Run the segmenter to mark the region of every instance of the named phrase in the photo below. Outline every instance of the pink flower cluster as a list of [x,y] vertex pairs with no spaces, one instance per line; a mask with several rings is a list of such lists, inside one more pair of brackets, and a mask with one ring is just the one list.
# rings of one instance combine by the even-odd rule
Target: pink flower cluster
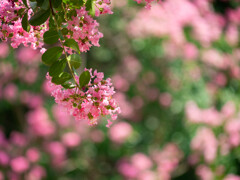
[[[25,8],[21,0],[16,2],[7,0],[2,0],[0,3],[0,25],[1,23],[0,32],[0,39],[7,42],[7,39],[11,39],[11,46],[16,49],[21,43],[25,46],[29,46],[34,49],[42,48],[44,44],[42,41],[43,35],[48,29],[48,21],[40,26],[30,26],[30,31],[28,32],[23,29],[21,24],[23,16],[21,17],[18,13],[19,10]],[[75,18],[73,15],[72,19],[67,22],[67,27],[70,32],[67,36],[68,38],[70,37],[76,40],[78,42],[81,52],[87,52],[92,45],[99,46],[99,39],[104,35],[98,31],[98,26],[99,26],[98,22],[91,17],[85,9],[85,7],[81,7],[83,8],[77,10],[77,15]],[[111,0],[97,0],[95,3],[96,8],[95,13],[97,17],[101,14],[113,14],[110,8]],[[24,13],[28,13],[29,18],[32,14],[32,9],[25,9]],[[43,53],[45,49],[42,49]]]
[[[54,96],[56,103],[57,103],[67,109],[68,113],[74,116],[76,120],[87,120],[89,125],[94,125],[98,123],[98,119],[103,116],[110,116],[112,120],[116,120],[118,112],[120,114],[120,109],[117,104],[115,99],[112,97],[115,93],[114,89],[111,82],[110,78],[104,80],[104,74],[95,70],[93,74],[91,70],[85,69],[85,71],[89,71],[91,75],[91,79],[87,86],[82,88],[81,90],[77,87],[73,89],[63,89],[61,85],[56,85],[51,82],[51,78],[48,74],[47,77],[49,81],[49,85],[52,89],[52,96]],[[110,126],[112,122],[109,119],[107,127]],[[77,75],[76,77],[77,81],[78,79]]]
[[101,14],[112,14],[113,12],[111,10],[110,4],[111,6],[111,0],[96,0],[95,2],[96,6],[95,11],[95,15],[98,16]]
[[171,174],[177,167],[179,162],[182,158],[182,153],[175,144],[169,143],[161,150],[163,151],[155,151],[151,153],[150,157],[142,153],[138,153],[134,154],[128,161],[126,158],[119,161],[118,168],[118,170],[125,178],[135,180],[154,180],[158,179],[169,180],[171,179]]
[[12,132],[11,136],[9,141],[6,137],[5,137],[2,131],[0,129],[0,167],[5,169],[9,169],[5,173],[4,175],[0,170],[0,179],[2,180],[5,176],[7,179],[14,180],[19,180],[22,174],[23,175],[24,173],[24,179],[29,180],[40,180],[45,177],[46,173],[45,169],[41,166],[38,163],[40,156],[40,152],[37,148],[33,147],[26,150],[24,154],[22,152],[25,146],[26,147],[28,139],[21,133],[16,132]]
[[89,14],[88,16],[88,11],[85,10],[85,7],[81,7],[83,8],[76,10],[77,14],[77,15],[75,18],[74,16],[71,18],[73,19],[68,21],[67,28],[69,30],[69,34],[67,36],[68,38],[72,38],[77,41],[78,44],[81,52],[85,52],[89,50],[89,49],[92,45],[96,46],[100,46],[99,43],[99,39],[103,37],[103,34],[98,31],[98,27],[99,25],[97,21],[93,19]]
[[135,37],[139,37],[154,36],[159,37],[167,35],[170,39],[173,42],[180,45],[185,44],[186,40],[184,36],[183,28],[186,26],[192,27],[193,35],[198,40],[204,45],[207,46],[213,41],[219,38],[221,33],[221,29],[224,24],[223,19],[209,8],[206,13],[202,13],[200,8],[198,8],[194,2],[187,0],[181,0],[177,1],[173,0],[169,0],[159,4],[161,5],[156,4],[152,6],[151,11],[144,9],[139,12],[133,21],[129,24],[129,34]]
[[[21,0],[20,1],[16,1],[2,0],[0,3],[0,25],[1,23],[0,30],[0,39],[3,41],[7,41],[7,39],[11,39],[11,45],[13,48],[17,48],[22,43],[25,47],[29,46],[34,49],[41,48],[42,48],[43,44],[42,39],[44,32],[47,30],[46,25],[31,27],[29,32],[25,31],[22,27],[21,20],[22,22],[22,17],[19,17],[18,13],[17,13],[21,8],[25,8]],[[31,10],[25,10],[28,15],[32,14]]]
[[[219,166],[215,169],[211,169],[207,166],[212,163],[221,156],[225,156],[231,152],[231,150],[239,146],[240,144],[240,122],[239,113],[237,113],[235,105],[233,102],[229,102],[224,105],[220,111],[216,110],[215,108],[201,109],[193,102],[189,102],[186,106],[186,113],[188,121],[192,124],[196,124],[200,126],[197,130],[196,134],[193,138],[191,144],[192,154],[189,158],[189,163],[195,165],[202,162],[201,157],[204,157],[203,162],[207,165],[201,165],[197,166],[197,173],[202,180],[209,180],[216,176],[213,174],[223,175],[225,171],[224,167]],[[231,175],[229,175],[224,179],[239,179],[240,177]],[[214,132],[214,128],[219,128],[223,129],[218,133]]]

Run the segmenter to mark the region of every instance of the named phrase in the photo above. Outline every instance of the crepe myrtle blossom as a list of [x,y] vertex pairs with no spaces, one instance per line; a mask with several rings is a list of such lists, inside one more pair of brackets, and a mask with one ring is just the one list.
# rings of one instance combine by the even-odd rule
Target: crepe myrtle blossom
[[[6,41],[11,38],[11,45],[13,48],[17,48],[22,44],[27,47],[29,44],[32,49],[42,48],[44,44],[41,40],[45,31],[47,30],[47,28],[46,24],[44,24],[40,26],[31,26],[28,32],[23,29],[21,21],[22,21],[22,15],[20,13],[21,10],[25,8],[21,0],[14,2],[16,1],[5,0],[1,0],[0,3],[0,38],[2,41]],[[24,11],[29,15],[33,14],[32,13],[32,9],[28,9]]]
[[[97,124],[99,119],[103,116],[110,116],[112,120],[116,120],[117,116],[120,112],[120,108],[117,104],[115,99],[112,97],[115,93],[114,88],[112,85],[110,77],[104,81],[104,74],[95,70],[93,74],[91,69],[85,69],[85,71],[89,71],[91,78],[87,86],[80,89],[76,87],[72,89],[65,89],[60,85],[56,85],[51,82],[51,77],[47,74],[46,78],[49,80],[47,84],[51,87],[52,91],[51,95],[54,97],[57,104],[62,106],[66,109],[68,113],[74,116],[76,120],[87,120],[90,126]],[[108,120],[107,128],[111,125],[112,121]],[[79,78],[76,76],[77,82]]]
[[76,11],[77,15],[75,18],[73,15],[72,20],[67,21],[67,27],[68,31],[67,38],[73,38],[78,43],[80,51],[83,52],[85,52],[89,50],[89,49],[92,45],[100,47],[99,46],[99,39],[103,37],[103,35],[100,31],[99,33],[98,27],[99,25],[97,21],[93,19],[89,14],[88,16],[88,11],[85,10],[85,7],[80,8],[82,9],[77,9]]

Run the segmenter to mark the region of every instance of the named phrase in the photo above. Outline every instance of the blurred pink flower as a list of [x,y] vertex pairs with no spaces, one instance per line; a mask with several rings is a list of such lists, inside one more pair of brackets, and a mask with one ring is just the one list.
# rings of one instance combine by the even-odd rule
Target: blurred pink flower
[[[179,0],[177,1],[173,0],[169,0],[164,2],[159,5],[158,4],[152,5],[151,11],[145,9],[140,11],[135,18],[129,25],[128,30],[129,34],[135,37],[143,37],[148,36],[163,37],[167,35],[169,37],[171,42],[179,45],[183,45],[186,41],[184,35],[183,28],[186,26],[191,26],[193,30],[193,36],[203,44],[201,45],[207,46],[213,41],[218,39],[221,34],[221,29],[223,25],[223,19],[210,10],[212,8],[205,8],[205,12],[203,14],[201,11],[193,1],[183,0]],[[171,12],[175,12],[174,14]]]
[[28,112],[27,116],[27,120],[29,124],[31,133],[40,136],[47,136],[52,135],[55,131],[55,127],[54,125],[49,118],[47,111],[42,107],[40,107],[36,109]]
[[220,150],[221,155],[226,155],[230,152],[231,144],[229,144],[229,142],[228,138],[226,134],[220,134],[218,140],[219,138],[219,142]]
[[7,43],[3,42],[1,42],[0,45],[0,58],[4,58],[3,59],[7,57],[9,53],[9,47]]
[[4,177],[2,172],[0,170],[0,180],[4,180]]
[[202,58],[203,62],[204,62],[209,65],[220,69],[225,69],[227,68],[226,63],[224,60],[224,58],[222,54],[216,50],[214,49],[209,49],[211,50],[207,50],[203,52]]
[[24,104],[31,108],[37,108],[42,106],[43,104],[43,100],[41,96],[28,91],[22,91],[20,95],[20,101]]
[[70,147],[75,147],[79,145],[81,141],[81,139],[78,133],[72,132],[67,132],[69,133],[65,133],[62,137],[62,141],[65,146]]
[[126,56],[123,61],[125,73],[125,79],[126,79],[131,82],[134,82],[137,78],[139,73],[141,72],[142,68],[142,67],[138,59],[135,58],[137,57],[131,56]]
[[27,139],[25,135],[26,134],[24,134],[17,132],[12,132],[11,135],[10,141],[15,145],[22,147],[26,146],[27,144]]
[[198,50],[195,45],[188,43],[184,46],[184,57],[188,60],[196,60],[196,59],[198,55]]
[[120,0],[122,1],[116,0],[112,0],[112,3],[113,7],[122,7],[126,6],[127,2],[127,0]]
[[37,148],[31,148],[27,150],[26,155],[27,159],[31,162],[37,162],[38,161],[40,157],[40,153]]
[[187,119],[192,123],[202,123],[207,124],[213,126],[218,126],[222,124],[223,122],[223,118],[221,113],[219,112],[213,107],[206,109],[202,109],[198,108],[198,106],[194,103],[196,102],[191,101],[186,104],[186,108],[185,108]]
[[18,89],[16,85],[12,83],[10,83],[4,88],[3,93],[3,97],[9,101],[13,101],[17,99],[16,98],[18,94]]
[[34,166],[30,171],[27,176],[26,180],[42,180],[43,178],[46,174],[45,169],[43,167],[39,166]]
[[131,135],[133,130],[132,129],[131,125],[129,123],[125,122],[119,122],[115,124],[110,128],[109,133],[109,138],[113,141],[117,143],[122,143]]
[[223,180],[240,180],[240,176],[234,175],[232,174],[230,174],[226,176]]
[[5,166],[8,165],[10,159],[8,154],[5,152],[0,150],[0,164],[1,166]]
[[134,109],[133,105],[129,102],[128,103],[127,98],[125,94],[123,93],[117,92],[114,96],[114,97],[117,101],[119,106],[121,109],[121,113],[120,115],[125,118],[130,118],[132,117],[134,113]]
[[129,89],[129,84],[127,80],[119,75],[114,75],[112,78],[113,83],[115,88],[118,90],[125,92]]
[[235,104],[231,101],[230,101],[226,103],[223,107],[221,111],[223,115],[225,118],[229,118],[234,115],[236,111]]
[[47,149],[50,154],[54,157],[59,158],[61,158],[65,156],[66,150],[62,143],[55,141],[51,142],[47,144]]
[[237,44],[238,42],[239,33],[238,30],[237,26],[233,25],[229,26],[226,32],[226,39],[229,44],[233,46]]
[[237,146],[240,144],[240,119],[238,118],[234,118],[236,119],[231,119],[227,121],[225,126],[225,130],[227,133],[229,137],[229,141],[231,145],[236,147]]
[[11,161],[11,167],[14,172],[19,173],[26,172],[24,171],[28,170],[29,166],[29,162],[28,161],[25,157],[20,156],[18,157],[17,157],[12,160]]
[[156,173],[153,171],[145,171],[141,172],[138,176],[138,180],[154,180],[158,179]]
[[71,123],[71,117],[62,106],[55,104],[52,108],[53,115],[56,120],[60,126],[65,127],[69,126]]
[[42,90],[43,90],[45,94],[50,96],[53,89],[51,86],[49,86],[48,80],[45,80],[42,85]]
[[211,129],[204,127],[202,127],[198,129],[196,136],[192,139],[191,146],[192,150],[195,151],[200,152],[203,156],[206,162],[210,163],[211,162],[216,158],[218,145],[218,141],[215,136]]
[[131,157],[131,161],[132,165],[139,169],[140,171],[141,169],[141,171],[150,169],[153,165],[153,164],[150,158],[145,155],[146,154],[141,153],[137,153],[135,154]]
[[46,149],[50,154],[52,158],[53,165],[57,167],[62,166],[64,162],[64,161],[66,158],[66,149],[63,144],[57,141],[52,141],[54,142],[51,142],[46,145]]
[[126,177],[131,178],[136,178],[138,173],[139,173],[139,170],[135,167],[129,163],[128,163],[123,160],[119,162],[118,169],[119,172]]
[[28,69],[26,72],[26,69],[23,73],[22,71],[22,77],[25,82],[31,84],[35,82],[36,82],[36,81],[38,77],[38,69],[36,68],[30,68],[32,69]]
[[35,63],[40,61],[40,58],[41,56],[39,52],[31,48],[25,47],[23,47],[19,49],[16,55],[17,60],[18,60],[22,63],[26,64],[30,64]]
[[226,85],[227,81],[227,80],[226,76],[222,73],[218,73],[214,78],[214,82],[219,86],[222,87]]
[[172,101],[172,97],[171,94],[167,93],[161,93],[159,97],[159,102],[161,105],[165,107],[169,107],[170,106]]
[[198,166],[196,170],[196,174],[200,177],[201,180],[213,180],[214,178],[213,172],[212,172],[210,168],[204,165],[199,165],[201,166]]

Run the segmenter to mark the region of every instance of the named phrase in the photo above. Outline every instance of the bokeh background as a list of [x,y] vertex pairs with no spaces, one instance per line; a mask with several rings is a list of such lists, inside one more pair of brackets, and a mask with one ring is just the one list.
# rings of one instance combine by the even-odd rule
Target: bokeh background
[[104,16],[99,19],[100,28],[104,35],[100,42],[101,48],[93,47],[89,53],[83,55],[84,65],[89,68],[97,69],[104,72],[106,77],[112,77],[116,91],[116,97],[122,110],[121,115],[110,128],[106,128],[106,120],[101,121],[97,127],[90,127],[84,122],[76,122],[55,104],[45,80],[47,69],[41,62],[41,55],[37,51],[24,47],[13,49],[5,42],[0,42],[0,180],[119,180],[123,179],[130,180],[240,180],[240,81],[240,43],[239,39],[240,15],[240,0],[166,0],[159,4],[152,4],[151,10],[145,9],[143,4],[139,6],[134,0],[113,0],[113,15]]

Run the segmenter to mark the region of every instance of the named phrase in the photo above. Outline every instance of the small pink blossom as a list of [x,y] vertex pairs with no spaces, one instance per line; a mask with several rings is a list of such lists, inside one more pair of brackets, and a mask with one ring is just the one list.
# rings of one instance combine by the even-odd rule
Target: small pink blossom
[[111,140],[117,143],[121,143],[120,144],[124,142],[131,134],[133,130],[132,129],[131,125],[126,122],[119,122],[112,126],[109,132],[109,136]]
[[153,165],[152,160],[151,162],[150,158],[145,155],[141,153],[136,153],[138,154],[134,154],[131,159],[132,164],[137,168],[140,170],[146,170],[150,169]]
[[79,134],[72,132],[68,132],[70,133],[66,133],[62,136],[62,140],[63,144],[67,146],[68,147],[75,147],[79,145],[81,141],[81,139],[79,135]]
[[39,160],[40,156],[40,151],[39,153],[38,149],[34,148],[31,148],[27,150],[26,155],[29,161],[32,162],[37,162]]
[[17,157],[12,160],[11,161],[11,167],[14,172],[19,173],[25,172],[29,167],[29,163],[27,159],[24,157],[21,156]]

